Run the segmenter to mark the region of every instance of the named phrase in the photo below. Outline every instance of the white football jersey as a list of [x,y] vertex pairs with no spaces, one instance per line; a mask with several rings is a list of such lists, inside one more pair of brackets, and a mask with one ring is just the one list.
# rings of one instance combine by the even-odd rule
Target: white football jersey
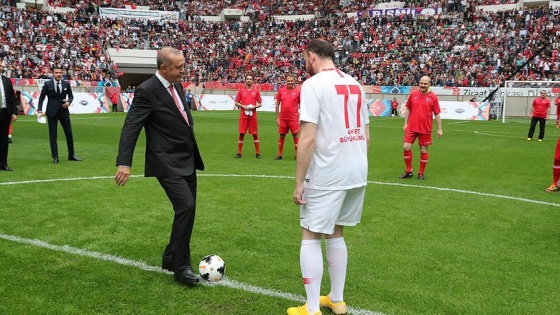
[[368,165],[366,129],[369,123],[368,111],[364,89],[355,79],[337,69],[330,69],[318,73],[304,82],[301,88],[300,121],[310,122],[317,125],[316,148],[305,179],[305,188],[323,190],[341,190],[365,186],[367,182]]

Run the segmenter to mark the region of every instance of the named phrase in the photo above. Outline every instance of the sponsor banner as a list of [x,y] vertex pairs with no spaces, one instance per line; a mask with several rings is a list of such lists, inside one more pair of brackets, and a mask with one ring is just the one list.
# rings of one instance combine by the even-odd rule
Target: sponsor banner
[[[226,83],[218,81],[214,81],[210,82],[205,82],[204,84],[204,88],[207,89],[232,90],[238,90],[245,86],[245,82],[231,83]],[[278,88],[278,86],[274,84],[260,84],[254,83],[253,86],[257,88],[260,91],[276,91]]]
[[[96,113],[107,113],[111,112],[111,109],[104,93],[73,93],[74,97],[73,101],[69,108],[68,108],[71,114]],[[21,93],[21,100],[25,115],[37,115],[38,101],[40,96],[40,92],[27,92],[25,91]],[[48,101],[48,97],[45,97],[43,104],[43,112],[46,111]]]
[[[118,81],[104,82],[106,81],[94,81],[72,80],[65,80],[73,87],[81,87],[79,86],[88,87],[105,87],[107,83],[111,86],[118,86]],[[12,85],[15,87],[18,86],[40,86],[41,89],[45,81],[51,80],[49,79],[41,79],[19,78],[11,78]]]
[[[441,115],[441,119],[476,120],[488,120],[489,116],[490,102],[470,102],[448,101],[440,101]],[[194,103],[197,110],[207,111],[214,110],[235,110],[234,99],[234,95],[209,95],[201,94],[194,97]],[[375,116],[386,117],[390,116],[391,110],[391,100],[369,99],[365,101],[369,110],[370,116]],[[263,106],[257,110],[259,111],[275,112],[275,102],[273,96],[263,96]],[[399,107],[399,113],[402,118],[406,110],[404,101]]]
[[74,99],[72,103],[69,108],[68,108],[71,114],[94,113],[106,113],[110,112],[110,111],[105,100],[104,94],[100,93],[74,93]]
[[437,7],[431,8],[409,7],[411,8],[388,8],[372,9],[365,11],[356,12],[358,16],[368,16],[370,17],[387,15],[391,16],[410,15],[435,15],[441,13],[442,9]]
[[222,10],[222,14],[225,16],[231,16],[229,15],[239,16],[243,15],[243,11],[242,9],[234,8],[226,8]]
[[[194,97],[197,110],[207,111],[212,110],[236,110],[238,109],[235,105],[234,99],[236,95],[219,95],[201,94]],[[261,107],[256,110],[261,111],[275,112],[275,101],[273,96],[262,96],[263,103]]]
[[125,112],[128,112],[130,107],[132,103],[132,100],[134,96],[134,93],[121,93],[120,96],[120,102],[123,108],[124,113]]
[[378,3],[375,5],[375,9],[379,9],[396,8],[404,8],[405,6],[405,2],[393,1],[392,2]]
[[[480,103],[478,102],[466,102],[444,101],[439,101],[441,111],[440,115],[442,119],[474,120],[488,120],[490,107],[489,102]],[[367,99],[367,105],[369,110],[370,116],[374,116],[385,117],[390,116],[391,110],[391,100]],[[403,102],[399,107],[398,111],[400,116],[404,117],[406,111],[405,102]]]
[[[489,116],[490,102],[470,102],[448,101],[440,101],[441,115],[441,119],[478,120],[488,120]],[[70,114],[93,113],[107,113],[111,112],[110,103],[105,93],[74,93],[74,98],[73,102],[69,108]],[[237,110],[234,101],[235,95],[224,95],[194,94],[193,110],[205,111],[224,110]],[[390,115],[391,109],[391,100],[371,99],[367,99],[366,104],[368,108],[370,116],[386,117]],[[23,109],[26,115],[36,115],[40,92],[28,92],[24,91],[21,95]],[[275,112],[275,103],[274,96],[262,96],[263,102],[262,107],[257,111],[271,112]],[[134,93],[119,93],[120,101],[124,112],[128,112],[132,103]],[[399,115],[403,117],[406,110],[404,101],[399,107]],[[43,111],[46,111],[48,98],[45,98]]]
[[461,102],[442,101],[440,104],[441,113],[440,115],[442,119],[472,120],[488,120],[489,116],[490,104],[489,102],[479,103],[481,102]]
[[235,95],[220,95],[200,94],[199,97],[194,97],[197,110],[207,111],[210,110],[235,110],[236,108],[233,97]]
[[[429,87],[437,95],[452,95],[476,97],[481,100],[484,99],[497,88],[495,87]],[[552,96],[560,93],[560,88],[547,88],[535,87],[531,88],[527,87],[519,87],[517,88],[500,88],[494,95],[503,97],[507,94],[508,97],[536,97],[540,96],[540,91],[543,90],[547,91],[548,95]]]
[[99,8],[99,15],[104,18],[116,19],[119,18],[141,19],[156,20],[179,20],[179,11],[164,11],[150,10],[128,9],[106,8]]
[[36,115],[38,105],[38,101],[40,94],[40,92],[32,92],[22,91],[21,94],[21,103],[23,107],[25,115]]

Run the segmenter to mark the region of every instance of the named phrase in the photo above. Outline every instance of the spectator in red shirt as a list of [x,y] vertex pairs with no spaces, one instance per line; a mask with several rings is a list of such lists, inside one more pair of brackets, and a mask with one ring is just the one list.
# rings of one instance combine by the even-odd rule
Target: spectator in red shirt
[[115,92],[111,95],[110,100],[112,104],[112,112],[117,112],[118,110],[118,102],[119,94]]
[[398,102],[396,98],[393,98],[392,102],[391,103],[391,117],[398,117],[398,113],[397,110],[398,106]]
[[532,104],[533,110],[531,118],[531,122],[530,127],[527,138],[527,141],[531,141],[534,133],[537,122],[539,123],[540,130],[539,132],[538,141],[542,142],[544,138],[546,121],[549,116],[551,106],[550,102],[547,98],[547,92],[541,89],[540,96],[534,100]]

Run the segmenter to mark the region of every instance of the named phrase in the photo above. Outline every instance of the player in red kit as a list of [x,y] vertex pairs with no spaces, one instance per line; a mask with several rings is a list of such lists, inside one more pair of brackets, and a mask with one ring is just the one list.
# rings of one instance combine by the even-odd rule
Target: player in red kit
[[545,90],[541,90],[540,97],[536,98],[532,103],[533,111],[531,118],[531,122],[529,132],[528,131],[527,141],[531,141],[538,121],[540,129],[539,132],[538,141],[542,142],[544,138],[546,121],[548,118],[551,106],[550,102],[547,98],[547,93]]
[[294,141],[295,154],[297,155],[298,138],[299,128],[299,114],[300,90],[295,85],[295,77],[292,75],[287,75],[286,80],[286,86],[280,88],[275,97],[276,103],[276,118],[279,129],[278,130],[280,135],[278,145],[278,154],[274,160],[281,160],[283,156],[283,150],[286,134],[290,131],[293,137]]
[[424,75],[419,82],[419,90],[412,92],[409,97],[406,104],[405,121],[403,128],[405,132],[403,149],[403,153],[406,170],[399,178],[404,179],[413,177],[412,164],[412,145],[417,138],[420,149],[420,166],[418,176],[418,180],[424,180],[424,171],[428,161],[428,148],[432,143],[432,131],[433,117],[435,117],[437,124],[437,134],[440,139],[443,135],[440,114],[439,102],[437,96],[429,90],[430,84],[430,78]]
[[559,128],[560,118],[560,92],[554,102],[556,106],[556,128]]
[[246,75],[245,82],[246,86],[239,90],[235,99],[235,105],[240,108],[240,110],[238,148],[235,158],[241,158],[243,145],[244,141],[244,137],[248,130],[253,137],[256,155],[256,158],[261,159],[258,134],[257,113],[256,109],[262,106],[262,99],[259,91],[253,87],[253,77],[250,75]]
[[557,141],[554,158],[553,163],[553,182],[549,187],[544,190],[547,192],[556,192],[560,191],[560,189],[558,186],[558,182],[560,179],[560,136]]

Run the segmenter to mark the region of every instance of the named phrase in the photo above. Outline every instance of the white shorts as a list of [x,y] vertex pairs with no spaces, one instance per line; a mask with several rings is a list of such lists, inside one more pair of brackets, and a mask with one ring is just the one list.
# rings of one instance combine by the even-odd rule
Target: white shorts
[[354,226],[360,222],[361,218],[366,186],[340,191],[333,190],[322,190],[306,189],[302,198],[308,202],[304,205],[300,206],[300,226],[312,232],[326,234],[333,234],[335,225],[348,226]]

